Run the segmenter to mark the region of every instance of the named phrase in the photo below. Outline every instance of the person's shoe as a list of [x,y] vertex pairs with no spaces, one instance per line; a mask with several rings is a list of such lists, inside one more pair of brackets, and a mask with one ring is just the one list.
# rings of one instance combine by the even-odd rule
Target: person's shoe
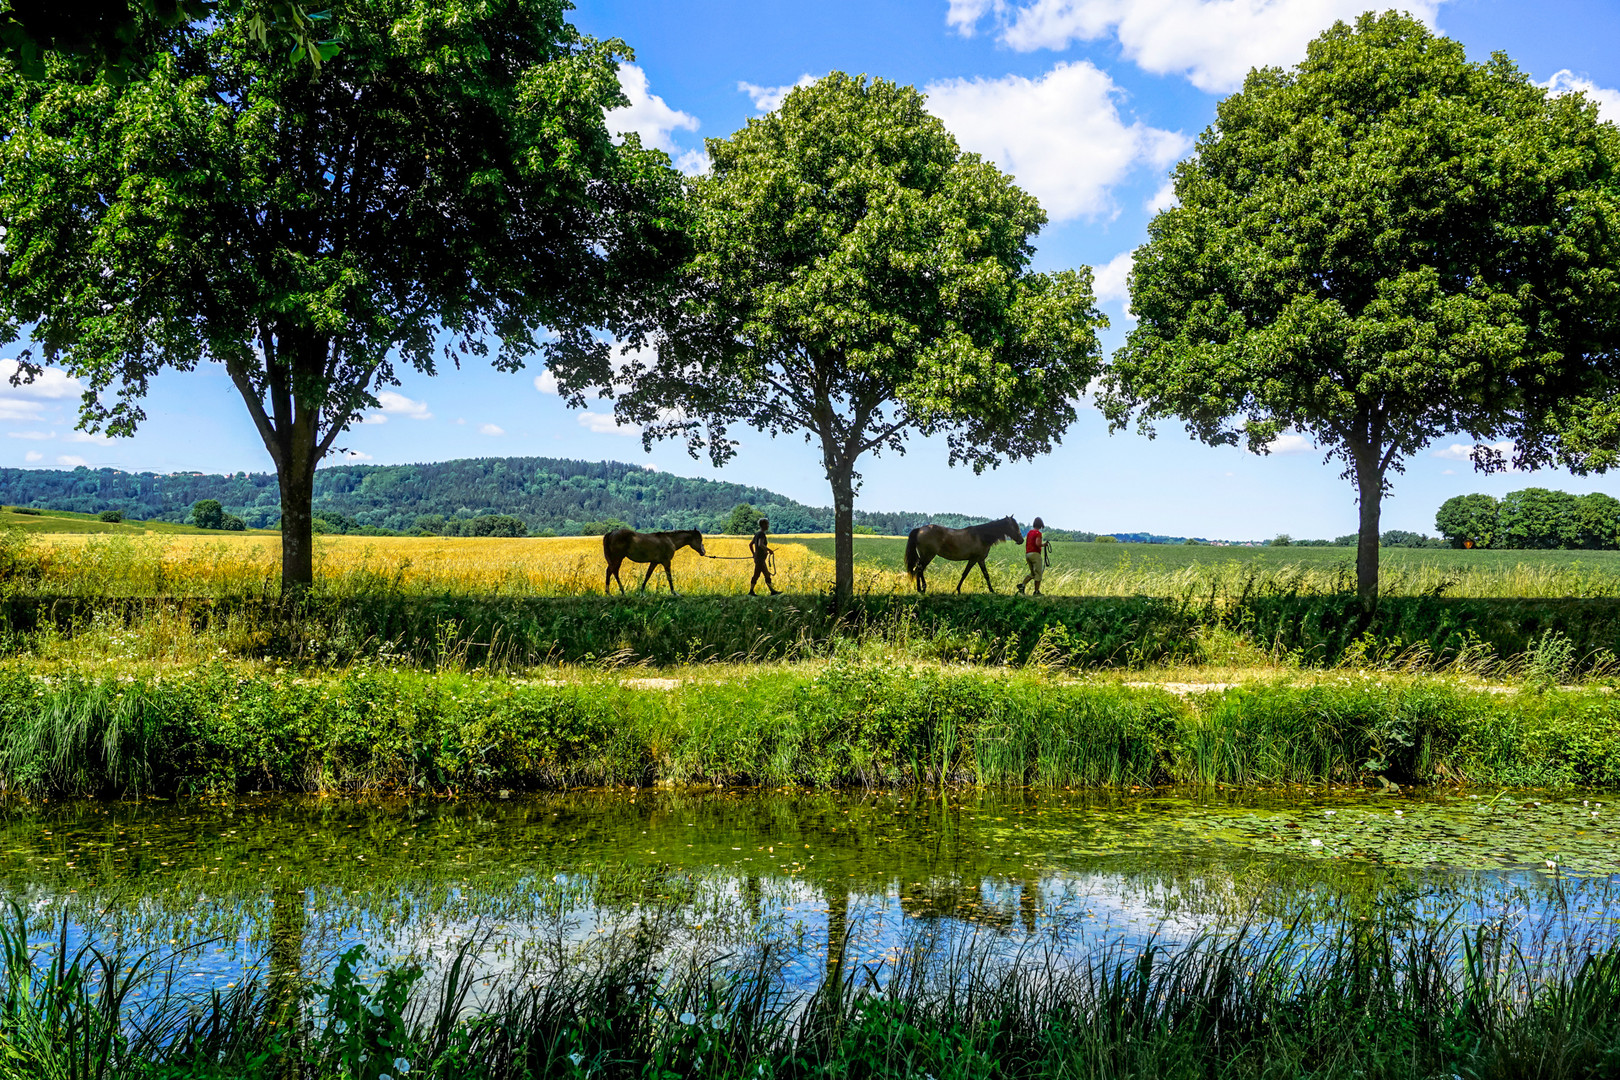
[[755,591],[756,590],[751,589],[748,595],[753,596],[757,595]]
[[1025,590],[1025,585],[1021,584],[1016,586],[1016,591],[1020,594],[1024,594]]
[[782,594],[782,590],[778,590],[773,587],[770,592],[770,595],[778,595]]

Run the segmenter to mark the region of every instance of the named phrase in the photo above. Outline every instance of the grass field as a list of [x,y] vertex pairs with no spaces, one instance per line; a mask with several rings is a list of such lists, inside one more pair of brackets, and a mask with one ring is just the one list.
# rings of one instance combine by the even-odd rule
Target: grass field
[[[1241,596],[1258,591],[1316,594],[1354,592],[1354,549],[1333,547],[1237,547],[1061,542],[1053,544],[1044,590],[1055,595],[1110,596]],[[1386,594],[1497,597],[1620,597],[1620,551],[1537,551],[1386,548],[1381,555],[1381,587]],[[904,572],[905,537],[855,537],[855,553],[863,584],[873,591],[910,588]],[[996,589],[1009,592],[1026,573],[1022,549],[1009,542],[994,546],[989,562]],[[929,588],[938,591],[954,590],[964,564],[935,561],[928,569]],[[834,541],[828,536],[793,540],[831,561]],[[976,570],[963,584],[963,591],[983,591],[983,578]]]
[[[149,533],[163,535],[221,535],[218,531],[164,521],[142,521],[131,519],[116,523],[100,521],[96,515],[54,510],[41,510],[37,513],[19,514],[14,507],[0,507],[0,530],[18,529],[31,534],[64,534],[141,536]],[[249,535],[279,535],[270,530],[245,530]]]
[[[376,537],[326,535],[316,537],[316,575],[325,591],[340,593],[380,592],[571,596],[602,592],[605,566],[601,537],[511,538]],[[280,534],[199,532],[186,535],[107,536],[61,533],[28,534],[12,544],[11,561],[31,571],[21,575],[37,590],[72,596],[219,595],[268,594],[279,590]],[[746,593],[751,570],[746,538],[709,537],[706,542],[707,559],[686,548],[677,553],[672,568],[677,590],[713,594]],[[797,593],[819,593],[832,579],[832,563],[799,544],[779,545],[776,559],[778,588]],[[626,562],[619,573],[628,591],[637,591],[648,567]],[[649,591],[669,590],[661,570],[648,584]]]
[[[10,579],[28,589],[71,596],[266,595],[279,588],[279,534],[271,532],[224,533],[171,525],[148,532],[139,525],[110,525],[81,518],[20,518],[43,527],[3,534]],[[316,572],[327,593],[374,593],[575,596],[601,592],[605,565],[598,537],[522,538],[371,537],[330,535],[316,537]],[[1044,590],[1051,595],[1231,600],[1261,595],[1343,595],[1354,591],[1353,552],[1344,548],[1253,548],[1065,542],[1054,544]],[[1620,598],[1620,552],[1394,549],[1382,554],[1381,590],[1387,595],[1516,598]],[[709,559],[683,548],[674,559],[675,586],[682,592],[732,596],[747,591],[751,570],[745,538],[712,536],[706,540]],[[833,541],[829,536],[776,537],[777,586],[790,593],[816,595],[831,589]],[[903,568],[904,537],[856,537],[857,592],[866,595],[906,594],[914,589]],[[1020,548],[1007,542],[993,548],[989,567],[998,592],[1010,592],[1026,570]],[[935,593],[954,592],[963,564],[936,560],[928,572]],[[645,567],[627,563],[620,574],[631,591],[639,587]],[[963,585],[963,592],[984,592],[983,578],[975,571]],[[661,572],[649,584],[649,590],[667,591]]]

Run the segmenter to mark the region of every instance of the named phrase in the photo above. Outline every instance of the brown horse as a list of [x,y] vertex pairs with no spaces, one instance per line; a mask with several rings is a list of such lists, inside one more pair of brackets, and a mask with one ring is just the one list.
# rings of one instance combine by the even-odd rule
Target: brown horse
[[967,562],[956,590],[959,594],[967,576],[975,563],[981,568],[988,590],[994,592],[985,562],[988,552],[993,545],[1005,539],[1022,544],[1023,537],[1014,518],[1009,516],[1000,520],[958,529],[930,524],[913,529],[909,534],[905,554],[906,569],[916,583],[919,592],[926,592],[925,570],[934,557]]
[[622,596],[625,592],[619,570],[623,560],[650,564],[639,591],[644,591],[654,571],[660,566],[665,569],[672,595],[676,595],[671,569],[671,562],[676,551],[683,547],[689,546],[700,555],[705,555],[702,534],[696,530],[683,530],[640,533],[626,528],[607,532],[602,539],[607,565],[604,590],[610,594],[612,581],[618,581]]

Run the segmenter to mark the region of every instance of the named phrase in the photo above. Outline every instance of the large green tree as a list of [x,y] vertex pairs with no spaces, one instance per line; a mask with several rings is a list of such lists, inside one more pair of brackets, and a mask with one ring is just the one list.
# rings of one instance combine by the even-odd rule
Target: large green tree
[[1472,494],[1452,497],[1444,502],[1437,511],[1436,530],[1454,547],[1488,548],[1493,545],[1497,529],[1500,506],[1496,499],[1486,494]]
[[652,349],[636,354],[621,371],[575,369],[563,375],[565,384],[612,384],[620,418],[645,425],[645,438],[684,437],[695,457],[705,448],[717,465],[735,453],[728,426],[741,423],[772,435],[799,434],[818,445],[835,512],[835,589],[844,598],[853,588],[853,507],[862,455],[902,451],[912,435],[945,435],[950,461],[982,469],[1008,457],[1026,458],[1048,451],[1075,416],[1075,403],[1100,365],[1096,329],[1107,324],[1095,307],[1089,270],[1031,273],[1031,239],[1046,220],[1037,202],[991,164],[961,149],[914,88],[836,73],[790,93],[778,109],[727,138],[708,141],[713,170],[690,183],[691,256]]
[[1211,444],[1245,443],[1258,453],[1288,428],[1305,433],[1345,467],[1359,494],[1358,593],[1368,610],[1377,602],[1379,509],[1392,472],[1435,437],[1460,430],[1482,441],[1517,437],[1528,456],[1547,446],[1571,402],[1613,385],[1620,342],[1620,204],[1616,197],[1619,131],[1598,120],[1595,104],[1577,95],[1551,97],[1499,54],[1483,64],[1468,63],[1461,45],[1390,13],[1338,24],[1311,44],[1305,61],[1292,70],[1258,69],[1217,110],[1217,118],[1173,177],[1179,205],[1155,217],[1131,275],[1131,307],[1140,322],[1111,363],[1101,404],[1115,427],[1178,415],[1194,436]]
[[0,71],[0,226],[0,315],[8,340],[25,328],[40,351],[26,362],[54,361],[88,382],[80,426],[122,436],[142,422],[141,398],[158,372],[218,361],[236,385],[277,469],[282,504],[283,586],[300,588],[312,581],[311,492],[316,465],[401,367],[432,374],[440,361],[488,355],[499,369],[517,368],[531,355],[574,359],[605,353],[600,332],[628,335],[679,231],[667,217],[680,185],[663,154],[611,139],[603,111],[625,103],[616,76],[623,43],[585,39],[565,20],[566,0],[366,0],[340,6],[344,49],[318,71],[284,49],[264,49],[246,19],[144,24],[143,65],[117,80],[56,60],[44,80]]

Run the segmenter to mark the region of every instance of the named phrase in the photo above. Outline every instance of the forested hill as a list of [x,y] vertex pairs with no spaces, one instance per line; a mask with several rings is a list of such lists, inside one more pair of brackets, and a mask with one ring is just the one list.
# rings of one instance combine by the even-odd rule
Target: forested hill
[[[737,504],[748,503],[770,518],[774,531],[819,532],[833,529],[832,509],[807,506],[762,488],[679,476],[630,464],[529,457],[464,459],[413,465],[356,465],[325,468],[316,472],[314,512],[335,523],[342,516],[341,532],[356,526],[411,532],[425,525],[418,518],[468,519],[494,513],[520,517],[532,533],[551,530],[561,534],[576,533],[599,521],[618,520],[644,530],[686,527],[718,532]],[[71,471],[0,469],[0,503],[93,513],[113,508],[132,518],[182,522],[197,499],[216,499],[252,527],[271,527],[280,520],[279,496],[275,474],[137,474],[80,468]],[[974,520],[956,514],[856,511],[855,522],[883,533],[901,533],[928,520],[958,526]]]

